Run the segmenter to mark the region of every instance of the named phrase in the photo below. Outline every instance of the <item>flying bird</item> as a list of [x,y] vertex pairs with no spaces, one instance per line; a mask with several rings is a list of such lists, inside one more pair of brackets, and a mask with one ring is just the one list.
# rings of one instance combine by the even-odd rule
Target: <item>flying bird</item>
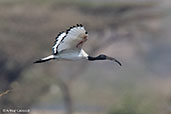
[[71,27],[67,30],[59,33],[56,38],[55,42],[52,48],[53,54],[46,57],[40,59],[34,62],[35,63],[41,63],[46,62],[52,60],[83,60],[83,59],[91,61],[100,60],[109,60],[114,61],[120,65],[120,66],[122,65],[119,61],[112,57],[106,56],[108,55],[101,54],[95,57],[89,55],[82,49],[83,45],[88,39],[88,32],[87,32],[82,24],[78,24],[75,26]]

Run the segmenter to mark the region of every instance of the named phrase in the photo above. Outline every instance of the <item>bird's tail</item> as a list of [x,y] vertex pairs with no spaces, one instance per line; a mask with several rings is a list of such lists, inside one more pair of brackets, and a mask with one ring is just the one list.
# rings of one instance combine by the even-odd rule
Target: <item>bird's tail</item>
[[54,55],[50,55],[50,56],[45,57],[38,60],[32,63],[41,63],[49,61],[54,59]]

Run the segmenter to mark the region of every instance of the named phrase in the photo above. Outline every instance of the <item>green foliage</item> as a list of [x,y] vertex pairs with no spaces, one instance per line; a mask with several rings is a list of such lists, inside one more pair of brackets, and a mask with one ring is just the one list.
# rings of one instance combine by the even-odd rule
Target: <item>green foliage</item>
[[141,93],[144,95],[138,95],[131,93],[129,93],[127,94],[122,97],[121,98],[112,108],[109,112],[108,114],[158,114],[159,112],[158,104],[162,104],[162,102],[158,100],[157,99],[155,95],[155,97],[153,96],[154,92],[153,94],[148,94],[148,95],[144,93],[145,94]]

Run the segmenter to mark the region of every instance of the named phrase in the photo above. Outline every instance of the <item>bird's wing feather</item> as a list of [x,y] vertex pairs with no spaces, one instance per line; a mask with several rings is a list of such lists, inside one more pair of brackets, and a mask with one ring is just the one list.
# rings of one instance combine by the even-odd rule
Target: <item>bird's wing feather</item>
[[66,31],[66,35],[63,37],[58,46],[55,47],[58,49],[55,49],[59,52],[67,49],[73,49],[77,48],[81,49],[82,45],[82,44],[88,39],[85,40],[84,38],[84,34],[86,38],[87,38],[87,33],[83,26],[80,24],[79,26],[77,23],[77,26],[69,27],[71,28]]
[[64,32],[60,32],[57,36],[54,44],[52,48],[53,54],[57,54],[58,52],[58,50],[57,49],[63,38],[65,37],[66,33]]

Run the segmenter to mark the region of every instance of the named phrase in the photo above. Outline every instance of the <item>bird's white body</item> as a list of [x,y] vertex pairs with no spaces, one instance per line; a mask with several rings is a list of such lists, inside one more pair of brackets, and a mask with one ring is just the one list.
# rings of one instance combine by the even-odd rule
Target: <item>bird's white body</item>
[[65,50],[61,52],[58,53],[60,54],[54,55],[55,60],[56,59],[63,60],[74,60],[87,59],[88,55],[84,50],[80,50],[77,49],[73,50]]
[[42,60],[54,59],[61,60],[73,60],[71,61],[75,60],[79,60],[88,59],[88,55],[82,48],[81,50],[75,49],[76,50],[72,49],[74,50],[65,50],[60,52],[56,55],[52,55],[42,58]]

